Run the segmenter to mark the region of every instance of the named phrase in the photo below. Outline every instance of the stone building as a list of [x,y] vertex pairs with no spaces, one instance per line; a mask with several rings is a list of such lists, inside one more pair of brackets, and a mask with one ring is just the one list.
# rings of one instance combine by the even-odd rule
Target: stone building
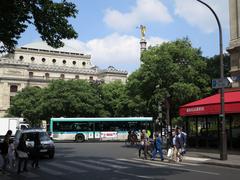
[[230,41],[228,51],[230,53],[231,63],[231,69],[230,71],[234,81],[233,85],[231,86],[235,87],[233,88],[240,87],[240,0],[229,0],[229,4],[230,22]]
[[64,48],[55,49],[42,42],[30,43],[32,44],[25,45],[15,50],[14,54],[8,54],[4,56],[0,57],[0,117],[2,117],[6,114],[6,110],[10,107],[11,99],[16,93],[20,91],[27,86],[46,87],[50,81],[58,79],[68,80],[73,79],[83,79],[91,81],[99,81],[107,83],[112,81],[119,80],[125,83],[127,78],[127,72],[115,69],[113,66],[110,66],[106,69],[100,69],[97,67],[92,65],[91,60],[91,55],[87,55],[79,53],[78,51],[66,46],[62,47]]

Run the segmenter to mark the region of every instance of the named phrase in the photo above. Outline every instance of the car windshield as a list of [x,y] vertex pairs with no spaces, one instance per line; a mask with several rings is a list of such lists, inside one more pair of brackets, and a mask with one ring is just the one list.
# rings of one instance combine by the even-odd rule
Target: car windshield
[[27,137],[27,141],[34,141],[34,136],[35,138],[34,134],[36,133],[39,133],[40,141],[46,141],[50,140],[50,138],[46,132],[39,132],[31,133],[33,132],[29,133],[25,133]]

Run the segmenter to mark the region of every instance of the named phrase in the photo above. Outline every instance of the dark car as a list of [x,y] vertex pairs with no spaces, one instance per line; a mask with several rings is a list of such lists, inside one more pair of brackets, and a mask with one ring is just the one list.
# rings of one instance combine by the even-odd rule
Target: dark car
[[15,135],[15,143],[14,141],[16,148],[19,142],[20,137],[24,134],[25,134],[27,138],[26,140],[26,144],[29,151],[31,157],[32,148],[34,147],[34,138],[36,133],[40,133],[39,134],[41,145],[40,153],[46,155],[51,159],[54,158],[55,151],[55,147],[54,143],[50,138],[48,134],[45,130],[41,129],[26,129],[22,130],[18,130]]

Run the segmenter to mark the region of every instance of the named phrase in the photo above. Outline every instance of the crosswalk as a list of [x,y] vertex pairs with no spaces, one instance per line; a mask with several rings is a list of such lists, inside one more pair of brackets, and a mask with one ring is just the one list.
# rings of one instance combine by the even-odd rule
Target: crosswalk
[[164,163],[159,160],[153,161],[149,160],[145,160],[138,158],[129,158],[131,159],[123,158],[118,158],[114,159],[106,158],[94,159],[96,158],[85,159],[71,159],[61,160],[57,159],[44,161],[44,160],[40,162],[41,168],[34,170],[29,167],[29,172],[20,174],[22,176],[34,179],[35,178],[39,178],[43,175],[58,176],[67,176],[71,174],[76,174],[91,173],[94,169],[94,172],[104,172],[102,171],[117,172],[123,171],[126,169],[147,168],[159,168],[164,167],[169,168],[167,167],[177,168],[187,166],[185,165],[192,166],[198,166],[198,164],[188,163],[173,163],[165,161]]

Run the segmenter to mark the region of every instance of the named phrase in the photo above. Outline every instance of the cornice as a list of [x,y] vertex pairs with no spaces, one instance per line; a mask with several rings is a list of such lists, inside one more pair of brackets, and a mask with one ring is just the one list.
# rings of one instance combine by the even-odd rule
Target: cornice
[[20,52],[27,53],[35,54],[35,53],[47,55],[56,56],[72,57],[77,58],[85,58],[90,59],[91,57],[91,55],[86,55],[79,53],[64,52],[60,51],[45,50],[30,48],[25,48],[21,47],[23,48],[18,48],[14,51],[16,52]]
[[95,75],[102,74],[116,74],[127,75],[128,73],[127,71],[119,70],[113,67],[114,66],[110,66],[106,69],[90,68],[81,68],[62,66],[44,65],[28,63],[27,62],[17,61],[13,59],[5,58],[0,58],[0,64],[10,66],[12,66],[16,68],[23,68],[28,70],[31,71],[35,70],[36,71],[48,71],[55,72],[68,73],[87,74]]

